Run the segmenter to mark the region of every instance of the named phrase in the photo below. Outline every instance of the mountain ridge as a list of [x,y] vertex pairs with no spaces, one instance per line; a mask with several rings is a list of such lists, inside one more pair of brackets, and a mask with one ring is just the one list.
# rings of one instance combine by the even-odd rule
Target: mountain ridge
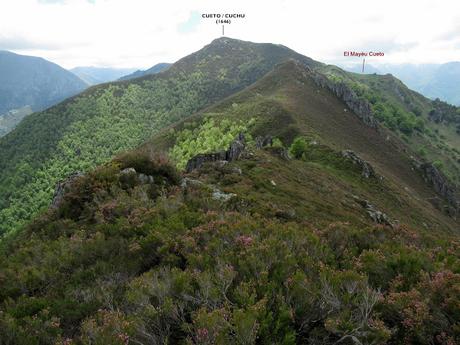
[[[0,113],[23,106],[30,105],[35,112],[43,109],[83,90],[87,86],[80,79],[56,64],[39,57],[21,55],[6,51],[0,51],[1,78],[0,78],[2,97],[0,104]],[[20,94],[15,94],[11,87],[17,87]],[[49,86],[49,92],[44,88]],[[38,94],[35,88],[38,88]],[[32,89],[29,85],[33,85]]]
[[[456,109],[422,97],[391,76],[359,76],[303,57],[279,46],[256,44],[223,38],[184,58],[162,73],[131,80],[98,85],[42,113],[32,115],[0,142],[0,194],[16,201],[0,211],[0,224],[11,226],[0,242],[0,339],[7,345],[55,344],[274,344],[392,344],[450,345],[460,341],[460,253],[458,208],[453,210],[445,194],[447,177],[428,159],[430,153],[448,163],[454,156]],[[25,143],[23,133],[29,133],[43,118],[62,121],[42,137]],[[42,145],[30,153],[34,160],[25,158],[20,148]],[[419,152],[417,145],[433,145],[430,152]],[[455,177],[455,166],[444,164],[449,173]],[[18,223],[5,223],[6,216],[15,216]],[[7,169],[16,169],[17,174],[6,174]],[[39,213],[31,222],[26,216]]]
[[125,75],[131,73],[136,70],[132,68],[115,68],[105,67],[83,66],[78,66],[69,70],[89,85],[99,84],[116,80]]
[[[439,98],[456,106],[460,106],[460,100],[457,96],[458,92],[455,82],[459,76],[459,71],[460,61],[452,61],[441,64],[391,64],[380,66],[367,65],[365,74],[374,73],[381,74],[390,73],[402,80],[407,86],[416,91],[431,99]],[[361,73],[361,65],[343,66],[344,69],[353,72]]]
[[119,78],[118,80],[122,81],[123,80],[127,80],[137,78],[148,75],[156,74],[166,70],[173,64],[167,63],[158,63],[146,70],[137,70],[131,73],[132,74],[125,75]]
[[[94,86],[75,96],[43,112],[30,115],[15,130],[0,141],[0,196],[0,222],[5,229],[15,228],[18,221],[26,214],[35,214],[48,205],[55,182],[76,170],[86,170],[110,158],[119,151],[139,145],[158,129],[198,110],[249,85],[266,73],[278,62],[290,57],[295,57],[310,65],[318,65],[314,61],[286,48],[270,44],[257,44],[225,38],[217,40],[203,49],[180,60],[163,73],[138,78],[128,81],[112,82]],[[15,181],[19,171],[26,171],[24,182]],[[42,193],[31,193],[38,189]]]
[[[39,57],[21,55],[6,51],[0,51],[0,114],[3,118],[1,126],[0,137],[11,131],[24,117],[29,115],[33,111],[40,111],[78,93],[86,88],[86,84],[74,75],[56,64]],[[29,110],[23,111],[28,107]]]
[[[0,194],[5,197],[0,205],[0,218],[5,229],[16,228],[25,213],[32,215],[47,207],[51,197],[54,185],[61,179],[77,170],[85,171],[109,159],[122,150],[133,148],[163,128],[249,86],[268,72],[278,63],[289,59],[293,59],[325,76],[324,82],[358,115],[363,108],[366,116],[374,117],[372,108],[381,107],[384,112],[375,114],[384,127],[391,126],[398,137],[410,144],[413,155],[417,156],[416,147],[421,145],[427,151],[422,161],[436,156],[454,184],[460,177],[458,171],[460,152],[455,151],[455,143],[458,138],[453,131],[436,133],[437,129],[448,130],[449,124],[435,124],[430,118],[432,102],[412,92],[391,76],[361,76],[347,73],[335,67],[322,64],[280,45],[268,44],[256,44],[224,37],[215,40],[200,50],[178,61],[165,72],[127,81],[113,82],[94,86],[82,93],[42,113],[30,116],[12,133],[0,142],[1,153]],[[14,182],[19,171],[24,171],[25,182]],[[34,133],[39,137],[25,136],[24,132]],[[52,127],[41,125],[45,119]],[[438,149],[439,145],[446,146],[445,152]],[[320,109],[311,116],[322,114]],[[30,193],[39,189],[42,193]],[[436,139],[438,145],[430,144]]]
[[[280,64],[258,81],[240,92],[221,101],[216,105],[204,109],[197,114],[163,130],[158,138],[145,144],[146,148],[169,151],[173,146],[178,132],[172,129],[177,125],[180,131],[184,126],[188,128],[184,123],[198,123],[207,115],[232,119],[234,115],[232,108],[240,103],[253,102],[248,100],[256,94],[258,98],[272,88],[281,88],[283,102],[271,100],[261,109],[269,109],[270,106],[277,110],[267,124],[261,124],[253,130],[252,136],[269,136],[279,138],[290,144],[295,137],[306,135],[338,151],[351,149],[372,165],[380,174],[400,186],[395,189],[411,191],[413,198],[423,200],[424,207],[436,213],[435,207],[426,201],[438,194],[425,181],[421,171],[414,171],[414,167],[418,164],[414,157],[418,155],[410,149],[405,142],[383,126],[376,127],[370,126],[348,108],[343,99],[338,98],[334,92],[318,82],[316,72],[292,60]],[[304,86],[302,90],[290,86],[299,83],[305,83],[308,78],[309,86]],[[458,209],[460,196],[457,188],[453,209]],[[451,223],[450,230],[455,231],[456,220],[452,221],[445,217],[446,224]],[[270,110],[265,110],[267,114],[260,113],[260,116],[268,116]],[[282,121],[283,125],[277,126],[277,121]],[[250,118],[244,118],[242,122],[248,122]],[[318,92],[322,98],[315,97]],[[445,198],[440,193],[439,198]],[[414,195],[420,193],[419,197]]]

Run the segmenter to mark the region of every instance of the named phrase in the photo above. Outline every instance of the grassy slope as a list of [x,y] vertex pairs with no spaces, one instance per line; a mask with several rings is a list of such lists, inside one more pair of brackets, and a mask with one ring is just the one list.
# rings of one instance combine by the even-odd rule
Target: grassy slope
[[[304,76],[302,68],[290,61],[277,67],[277,69],[252,86],[212,107],[177,125],[177,130],[191,126],[198,126],[202,119],[211,116],[218,119],[228,118],[248,120],[252,118],[258,119],[256,125],[251,129],[253,136],[270,134],[279,137],[288,145],[296,136],[306,135],[336,150],[351,149],[374,166],[378,173],[385,178],[384,185],[391,197],[380,199],[381,194],[371,190],[366,192],[366,196],[394,217],[421,226],[427,222],[433,227],[441,229],[455,229],[459,227],[455,221],[441,214],[427,201],[436,194],[412,168],[410,156],[414,154],[407,145],[389,131],[382,129],[380,133],[366,126],[350,111],[344,112],[346,106],[327,90],[318,88],[308,76]],[[167,129],[158,137],[153,139],[152,147],[165,150],[173,145],[177,132]]]
[[421,113],[420,116],[424,121],[426,128],[431,131],[431,135],[417,131],[408,136],[401,133],[397,133],[412,149],[417,156],[421,148],[427,153],[424,158],[431,162],[438,161],[442,163],[444,172],[449,175],[450,179],[458,185],[460,182],[460,151],[458,151],[460,143],[460,136],[456,131],[455,124],[437,123],[429,120],[428,112],[433,108],[432,101],[418,93],[407,88],[401,81],[389,74],[385,75],[378,75],[374,74],[366,75],[355,73],[349,73],[342,70],[335,66],[327,65],[329,66],[322,66],[318,69],[326,74],[339,76],[345,80],[360,83],[369,87],[383,98],[397,105],[410,114],[415,109],[419,109]]
[[379,89],[384,93],[403,106],[407,111],[411,111],[410,103],[422,110],[422,116],[425,120],[427,127],[433,131],[433,136],[430,137],[425,134],[417,133],[406,138],[409,144],[415,151],[423,147],[427,152],[426,158],[431,161],[442,161],[446,172],[450,173],[450,177],[455,180],[458,185],[460,181],[460,152],[453,150],[460,148],[460,136],[456,131],[455,125],[450,125],[443,123],[438,124],[428,120],[428,113],[432,108],[430,100],[423,96],[407,88],[401,81],[390,75],[383,76],[379,78],[375,76],[366,77],[361,75],[358,79],[362,78],[368,85],[372,82],[377,83]]
[[93,87],[81,94],[43,112],[30,115],[11,133],[0,139],[0,234],[16,229],[49,204],[56,182],[77,170],[85,171],[107,161],[120,151],[135,147],[165,126],[187,116],[208,105],[252,83],[269,71],[275,64],[288,58],[296,58],[314,67],[319,64],[284,47],[268,44],[258,44],[221,38],[197,52],[178,61],[165,72],[158,75],[148,76],[131,81],[105,84]]

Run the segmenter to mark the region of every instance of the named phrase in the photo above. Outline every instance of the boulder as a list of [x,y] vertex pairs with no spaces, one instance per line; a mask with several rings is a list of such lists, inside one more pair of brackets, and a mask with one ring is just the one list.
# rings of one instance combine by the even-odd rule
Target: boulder
[[66,178],[65,179],[58,182],[56,186],[51,205],[52,208],[58,208],[60,205],[62,201],[64,196],[69,190],[76,180],[83,176],[83,172],[77,171],[71,174]]
[[387,225],[393,227],[394,225],[390,218],[384,213],[379,210],[372,204],[367,200],[363,199],[361,199],[357,196],[353,196],[354,200],[364,208],[369,216],[375,223]]
[[212,198],[219,201],[226,202],[230,200],[232,198],[236,196],[236,194],[232,193],[227,193],[223,192],[216,188],[213,192],[212,194]]
[[128,168],[124,168],[126,169],[121,170],[120,175],[126,175],[137,174],[136,170],[134,168],[130,167]]
[[259,136],[255,138],[255,146],[257,149],[261,149],[267,146],[272,146],[273,144],[273,137],[269,135],[265,136]]
[[235,140],[231,143],[229,148],[226,152],[226,160],[230,162],[234,160],[235,160],[239,159],[241,155],[245,148],[245,138],[243,133],[239,133],[239,134]]
[[182,179],[181,184],[181,188],[184,189],[188,188],[189,187],[200,187],[204,185],[204,183],[198,180],[186,177]]
[[138,176],[138,178],[141,184],[153,184],[154,182],[154,177],[150,175],[145,175],[147,174],[140,173]]
[[377,176],[372,166],[367,162],[362,159],[354,152],[350,150],[345,150],[341,152],[341,153],[343,157],[349,160],[359,167],[361,171],[361,175],[365,178],[369,178]]
[[424,179],[428,184],[432,186],[435,191],[446,200],[450,207],[449,214],[455,213],[456,215],[460,209],[460,201],[459,197],[458,192],[455,187],[451,184],[445,175],[435,166],[431,163],[422,163],[418,165],[418,168],[421,172]]
[[131,167],[123,169],[120,173],[120,176],[122,179],[127,178],[129,179],[130,177],[136,181],[140,184],[150,184],[154,183],[154,177],[150,175],[148,175],[141,173],[137,173],[137,171],[133,168]]

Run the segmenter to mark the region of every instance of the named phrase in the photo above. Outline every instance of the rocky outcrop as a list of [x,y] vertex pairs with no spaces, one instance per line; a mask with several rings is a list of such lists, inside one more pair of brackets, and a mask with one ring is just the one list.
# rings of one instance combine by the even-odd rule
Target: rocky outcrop
[[353,89],[343,82],[333,82],[323,75],[308,68],[307,69],[309,74],[318,86],[328,89],[346,104],[350,110],[354,112],[366,126],[378,129],[378,122],[373,115],[369,102],[368,101],[357,96]]
[[210,162],[225,161],[227,156],[226,151],[222,151],[214,153],[200,154],[195,156],[188,161],[186,167],[186,172],[189,173],[193,171],[194,170],[201,168],[205,163]]
[[445,102],[440,100],[437,98],[431,102],[431,106],[434,108],[428,113],[430,121],[437,122],[435,123],[440,123],[444,122],[449,123],[455,122],[454,118],[455,119],[458,115],[458,111],[456,107]]
[[287,149],[283,147],[269,147],[268,149],[271,153],[280,157],[281,159],[286,160],[290,160],[291,158]]
[[245,137],[243,133],[239,133],[239,134],[235,140],[231,143],[229,148],[226,152],[226,159],[224,160],[231,162],[231,161],[239,159],[245,148],[246,143],[245,141]]
[[418,168],[421,172],[424,179],[428,184],[432,186],[434,190],[448,202],[450,208],[448,211],[449,214],[457,214],[460,210],[460,203],[459,194],[455,187],[451,185],[446,176],[440,172],[438,168],[431,163],[423,163],[418,165]]
[[67,178],[58,182],[55,188],[55,190],[51,204],[52,209],[53,208],[58,208],[62,201],[64,196],[76,180],[83,176],[82,172],[77,171],[68,176]]
[[372,204],[368,203],[365,208],[368,214],[373,221],[379,224],[382,224],[386,225],[393,226],[392,222],[391,222],[389,217],[384,213],[379,210],[375,209],[375,208]]
[[182,179],[181,186],[185,193],[189,188],[204,188],[213,190],[211,195],[212,199],[217,201],[226,202],[233,198],[237,196],[236,194],[232,193],[227,193],[222,191],[216,187],[215,186],[206,184],[201,181],[186,177]]
[[365,178],[369,178],[377,176],[372,166],[367,162],[362,159],[354,152],[350,150],[345,150],[341,152],[341,153],[343,157],[349,160],[354,164],[358,166],[361,171],[361,175]]
[[429,120],[436,123],[440,123],[443,121],[444,115],[439,109],[432,109],[429,113]]
[[226,193],[216,188],[215,188],[212,193],[212,198],[215,200],[225,202],[229,201],[231,198],[236,197],[236,194],[232,193]]
[[148,175],[141,173],[137,173],[135,169],[131,167],[129,168],[124,169],[120,172],[120,176],[122,180],[124,177],[130,178],[131,176],[135,178],[141,184],[150,184],[154,183],[154,177],[150,175]]
[[273,137],[269,135],[265,135],[267,136],[259,136],[255,138],[255,146],[257,149],[261,149],[267,146],[272,146],[273,144]]
[[200,187],[204,185],[205,184],[201,181],[195,179],[187,178],[189,177],[184,177],[181,182],[181,188],[185,190],[186,189],[190,187]]
[[267,135],[265,136],[259,136],[255,138],[255,145],[256,149],[265,149],[274,154],[285,160],[289,160],[290,159],[288,151],[285,147],[276,146],[272,146],[274,145],[274,139],[271,135]]
[[344,83],[336,83],[328,82],[327,87],[337,96],[344,101],[347,106],[360,118],[363,123],[370,127],[374,128],[378,128],[378,122],[374,117],[372,113],[370,105],[367,101],[362,99],[358,97],[354,91]]
[[202,167],[204,163],[210,162],[225,161],[230,162],[239,159],[241,155],[245,149],[246,144],[244,134],[240,133],[234,141],[232,142],[227,150],[213,153],[199,154],[190,159],[187,163],[186,168],[186,172],[189,173],[193,171]]
[[367,200],[363,199],[361,199],[357,196],[353,196],[353,199],[364,208],[371,219],[376,223],[390,226],[394,227],[394,224],[388,216],[384,213],[379,210],[372,204]]

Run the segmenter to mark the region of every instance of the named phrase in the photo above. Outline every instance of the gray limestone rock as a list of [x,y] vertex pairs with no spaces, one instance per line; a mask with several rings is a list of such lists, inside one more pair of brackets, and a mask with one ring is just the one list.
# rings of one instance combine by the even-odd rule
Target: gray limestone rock
[[367,162],[362,159],[354,152],[350,150],[345,150],[341,152],[342,156],[350,160],[351,161],[360,168],[361,172],[361,174],[364,178],[368,178],[375,177],[377,176],[372,166]]
[[83,176],[82,172],[77,171],[68,176],[67,178],[63,180],[58,182],[56,186],[51,205],[52,208],[58,208],[60,205],[66,192],[67,192],[76,180]]
[[212,153],[199,154],[190,159],[187,163],[186,168],[186,172],[189,173],[193,171],[202,167],[204,163],[210,162],[214,162],[223,161],[230,162],[239,159],[245,149],[246,144],[244,134],[240,133],[230,145],[228,149],[225,151],[216,152]]

